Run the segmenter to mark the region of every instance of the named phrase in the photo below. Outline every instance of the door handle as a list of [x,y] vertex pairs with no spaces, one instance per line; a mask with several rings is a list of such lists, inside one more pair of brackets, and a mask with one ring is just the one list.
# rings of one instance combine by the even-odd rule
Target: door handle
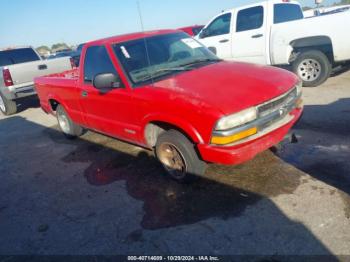
[[43,65],[38,65],[38,69],[40,70],[44,70],[47,69],[47,65],[45,64],[41,64]]
[[86,97],[88,96],[88,92],[84,90],[81,92],[81,96],[85,98]]
[[225,43],[229,41],[228,39],[222,39],[224,40],[220,40],[219,43]]
[[263,34],[255,34],[257,35],[253,35],[252,38],[258,38],[263,37]]

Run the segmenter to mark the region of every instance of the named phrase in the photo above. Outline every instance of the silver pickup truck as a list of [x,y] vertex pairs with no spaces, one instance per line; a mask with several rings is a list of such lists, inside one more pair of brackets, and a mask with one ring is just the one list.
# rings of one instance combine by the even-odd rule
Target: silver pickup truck
[[37,52],[32,47],[20,47],[22,48],[6,49],[0,50],[0,111],[5,115],[15,114],[17,111],[16,99],[24,97],[31,96],[36,94],[34,87],[33,79],[36,77],[57,73],[72,69],[74,65],[73,61],[68,57],[59,58],[50,60],[43,60]]

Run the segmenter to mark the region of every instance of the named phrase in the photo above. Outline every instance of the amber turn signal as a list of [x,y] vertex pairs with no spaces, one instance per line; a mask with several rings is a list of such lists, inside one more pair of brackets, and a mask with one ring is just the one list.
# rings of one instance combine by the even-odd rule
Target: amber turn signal
[[248,137],[253,135],[257,133],[258,131],[257,127],[253,127],[253,128],[248,129],[230,136],[221,137],[217,136],[213,136],[211,140],[211,143],[217,145],[225,145],[230,144]]

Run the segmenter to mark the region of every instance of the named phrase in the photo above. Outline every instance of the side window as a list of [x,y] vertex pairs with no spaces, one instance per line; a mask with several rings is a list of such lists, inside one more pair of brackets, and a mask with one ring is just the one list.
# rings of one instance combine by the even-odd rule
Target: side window
[[293,4],[289,4],[283,3],[285,4],[275,4],[274,7],[274,24],[282,23],[296,20],[303,19],[303,14],[301,9],[299,5]]
[[264,10],[262,6],[259,6],[255,7],[249,8],[239,11],[237,15],[237,22],[236,31],[239,32],[251,30],[260,28],[263,24],[264,16]]
[[93,79],[97,74],[106,73],[110,73],[117,74],[113,64],[112,63],[107,52],[106,48],[103,46],[93,46],[88,48],[85,55],[84,68],[84,82],[87,83],[92,83]]
[[231,13],[227,13],[216,18],[206,29],[206,37],[221,35],[228,34],[230,33],[231,15]]

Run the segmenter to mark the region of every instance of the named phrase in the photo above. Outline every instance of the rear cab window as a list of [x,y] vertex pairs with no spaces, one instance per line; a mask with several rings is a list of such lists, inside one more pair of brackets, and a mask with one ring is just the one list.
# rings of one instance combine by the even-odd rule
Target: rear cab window
[[31,48],[18,48],[20,49],[16,49],[0,51],[0,66],[5,66],[23,63],[36,61],[41,60],[37,53]]
[[253,7],[245,9],[239,11],[237,15],[236,30],[236,32],[240,32],[257,29],[261,28],[263,26],[264,18],[264,10],[263,6],[255,6],[257,7]]
[[288,4],[285,3],[281,4],[275,4],[274,7],[274,24],[276,24],[297,20],[299,20],[304,18],[303,13],[299,5],[295,4]]
[[94,77],[99,74],[106,73],[112,73],[116,75],[117,75],[117,73],[111,60],[108,54],[105,46],[92,46],[87,49],[85,56],[84,67],[84,82],[87,84],[92,84]]

